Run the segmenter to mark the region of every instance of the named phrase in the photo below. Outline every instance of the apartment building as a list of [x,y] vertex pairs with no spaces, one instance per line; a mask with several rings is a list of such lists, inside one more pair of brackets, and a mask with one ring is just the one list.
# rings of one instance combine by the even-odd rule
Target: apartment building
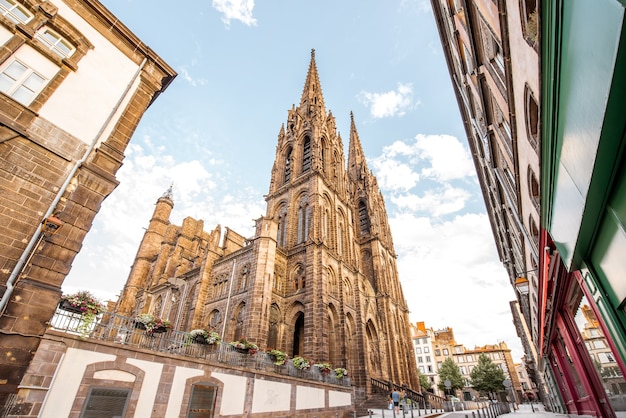
[[0,377],[0,406],[13,394],[34,355],[61,296],[61,286],[103,201],[117,186],[116,172],[123,163],[125,150],[137,125],[149,106],[168,86],[176,75],[175,71],[96,0],[61,1],[1,0],[0,5],[0,216],[0,290]]
[[600,0],[596,2],[519,0],[431,0],[441,40],[485,202],[499,256],[507,272],[510,285],[515,288],[519,307],[517,318],[526,324],[526,329],[517,323],[518,331],[527,331],[526,354],[531,375],[541,375],[536,384],[546,386],[544,404],[555,411],[576,415],[612,417],[626,406],[611,398],[586,346],[579,344],[583,330],[577,321],[586,306],[593,310],[615,363],[623,376],[626,369],[626,313],[623,308],[626,300],[624,281],[626,242],[624,135],[626,116],[620,107],[626,88],[621,80],[626,65],[623,59],[625,4],[617,0]]

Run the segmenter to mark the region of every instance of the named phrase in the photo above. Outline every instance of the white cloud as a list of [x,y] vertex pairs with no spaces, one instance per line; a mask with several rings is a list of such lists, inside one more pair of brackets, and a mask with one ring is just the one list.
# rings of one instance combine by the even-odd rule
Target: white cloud
[[373,93],[362,91],[358,96],[359,101],[365,105],[370,107],[370,114],[375,118],[379,118],[399,116],[403,116],[408,108],[412,106],[413,86],[409,83],[405,84],[399,83],[397,90],[383,93]]
[[255,26],[257,21],[252,15],[252,13],[254,6],[254,0],[213,0],[212,5],[215,9],[224,14],[222,20],[227,27],[229,26],[231,20],[238,20],[248,26]]
[[416,185],[419,180],[419,174],[413,171],[409,165],[390,158],[372,160],[372,164],[376,172],[376,176],[380,187],[384,189],[397,190],[410,190]]
[[[504,269],[498,260],[487,214],[468,214],[457,216],[451,221],[436,223],[425,217],[404,213],[389,219],[398,256],[398,268],[405,298],[409,305],[411,322],[425,321],[427,327],[438,329],[449,326],[454,328],[456,340],[470,348],[476,345],[492,344],[503,340],[515,351],[514,355],[521,354],[521,345],[512,324],[508,301],[515,298]],[[455,324],[465,324],[460,327]]]
[[192,87],[202,86],[206,85],[209,81],[207,79],[201,78],[196,79],[192,77],[187,68],[183,66],[184,67],[179,67],[178,71],[185,81],[187,81]]
[[476,175],[474,166],[468,150],[464,146],[457,138],[447,135],[424,135],[420,134],[415,137],[416,141],[414,146],[420,158],[426,159],[430,161],[431,166],[422,170],[422,175],[428,177],[432,177],[440,181],[452,180]]
[[456,188],[446,184],[442,190],[427,190],[422,197],[412,194],[405,194],[397,196],[392,196],[391,200],[400,210],[405,209],[416,212],[426,212],[437,217],[457,212],[463,209],[467,200],[472,196],[467,190],[460,188]]

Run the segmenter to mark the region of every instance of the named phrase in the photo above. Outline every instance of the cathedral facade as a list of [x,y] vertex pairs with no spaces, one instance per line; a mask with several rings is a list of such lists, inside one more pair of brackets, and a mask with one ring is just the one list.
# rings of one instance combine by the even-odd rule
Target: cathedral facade
[[290,357],[301,356],[348,369],[353,383],[364,389],[369,387],[369,378],[389,381],[420,390],[410,336],[408,310],[399,279],[394,248],[383,197],[373,174],[368,168],[352,114],[347,165],[341,136],[337,132],[334,115],[326,111],[313,50],[300,104],[288,111],[287,123],[280,128],[265,215],[256,220],[254,237],[247,238],[227,228],[223,234],[220,226],[206,233],[203,221],[185,217],[181,226],[171,224],[169,218],[174,205],[170,188],[157,202],[153,216],[142,240],[126,284],[116,307],[116,313],[130,316],[142,313],[151,313],[170,320],[176,329],[187,331],[197,328],[206,328],[222,334],[225,342],[246,338],[263,349],[275,348],[286,352]]

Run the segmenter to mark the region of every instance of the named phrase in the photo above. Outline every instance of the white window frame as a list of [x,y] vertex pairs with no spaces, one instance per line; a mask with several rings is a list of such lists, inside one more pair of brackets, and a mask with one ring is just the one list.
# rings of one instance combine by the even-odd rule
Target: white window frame
[[[25,24],[33,19],[34,15],[29,11],[21,4],[14,0],[0,0],[0,14],[15,23],[20,23]],[[25,20],[19,15],[14,12],[16,10],[22,14],[28,16]]]
[[[39,40],[43,44],[51,51],[57,55],[62,58],[68,58],[73,55],[76,49],[68,40],[50,28],[48,27],[43,27],[35,34],[35,38]],[[48,36],[55,39],[52,41],[44,35],[50,35]],[[58,47],[62,44],[67,50]]]
[[[4,76],[13,81],[10,87],[5,90],[0,90],[6,95],[11,97],[15,100],[27,106],[31,104],[37,96],[45,87],[48,84],[49,80],[40,73],[34,70],[33,68],[22,61],[17,59],[13,59],[5,66],[3,66],[0,72],[0,76]],[[16,63],[26,68],[26,70],[16,79],[5,73],[9,68],[15,64]],[[38,87],[36,91],[25,85],[33,74],[42,79],[42,83]],[[28,100],[20,100],[17,94],[20,90],[21,86],[32,92]]]

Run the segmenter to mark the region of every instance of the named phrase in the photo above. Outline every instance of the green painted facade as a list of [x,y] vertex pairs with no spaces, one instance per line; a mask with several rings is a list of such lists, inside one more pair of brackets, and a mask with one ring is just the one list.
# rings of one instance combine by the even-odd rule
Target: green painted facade
[[626,359],[626,167],[624,148],[626,144],[626,35],[624,31],[625,1],[611,0],[555,0],[543,2],[541,19],[542,35],[542,141],[541,173],[542,226],[551,235],[568,270],[581,270],[586,283],[620,352],[622,359]]

